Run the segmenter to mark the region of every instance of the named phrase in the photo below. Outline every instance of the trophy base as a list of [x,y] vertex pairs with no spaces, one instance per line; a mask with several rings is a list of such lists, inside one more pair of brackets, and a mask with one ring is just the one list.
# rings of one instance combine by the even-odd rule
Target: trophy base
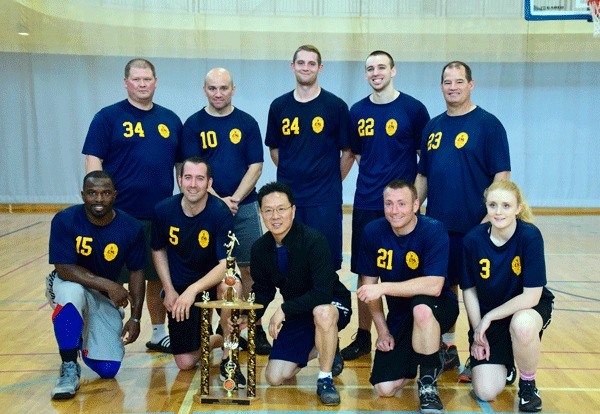
[[211,404],[234,405],[245,405],[249,406],[252,401],[258,400],[257,396],[256,398],[243,397],[231,397],[221,396],[223,397],[202,396],[198,394],[194,396],[194,401],[203,404]]

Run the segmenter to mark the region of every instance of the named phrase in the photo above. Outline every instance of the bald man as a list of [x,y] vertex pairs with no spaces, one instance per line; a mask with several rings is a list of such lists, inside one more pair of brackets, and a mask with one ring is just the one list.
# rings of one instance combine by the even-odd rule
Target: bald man
[[[183,158],[201,156],[211,164],[213,183],[209,191],[225,202],[234,216],[234,232],[239,241],[233,252],[239,266],[243,285],[243,296],[247,297],[252,284],[250,269],[250,247],[263,234],[258,211],[257,196],[255,186],[262,172],[263,162],[263,150],[260,130],[257,122],[252,116],[232,105],[232,99],[236,89],[231,75],[225,68],[213,68],[206,74],[203,87],[208,103],[205,107],[188,118],[183,127],[182,148]],[[269,355],[271,347],[259,322],[256,334],[256,353],[260,355]]]

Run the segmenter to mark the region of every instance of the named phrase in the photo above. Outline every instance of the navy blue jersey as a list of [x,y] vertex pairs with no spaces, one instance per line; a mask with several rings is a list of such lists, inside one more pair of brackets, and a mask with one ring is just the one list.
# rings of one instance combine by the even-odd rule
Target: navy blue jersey
[[172,195],[174,186],[174,164],[181,161],[180,140],[182,125],[180,120],[175,113],[156,104],[148,111],[135,108],[127,99],[113,105],[103,108],[93,118],[81,153],[101,158],[103,169],[112,175],[118,195],[114,205],[139,219],[150,219],[153,214],[154,204]]
[[[207,160],[211,166],[213,182],[212,187],[220,197],[231,196],[235,192],[251,164],[263,162],[263,146],[259,127],[255,119],[245,112],[235,108],[232,113],[223,117],[216,117],[208,114],[204,108],[188,118],[183,127],[182,142],[182,155],[184,159],[194,156],[201,156]],[[257,195],[255,189],[239,204],[246,204],[256,201]]]
[[[439,276],[446,277],[449,251],[449,242],[448,235],[443,223],[426,216],[419,216],[414,230],[409,234],[402,236],[397,236],[393,231],[389,222],[383,217],[371,222],[365,227],[361,243],[356,271],[362,275],[380,278],[381,282],[400,282],[424,276]],[[386,300],[389,310],[387,318],[387,322],[390,333],[395,334],[411,314],[410,298],[386,296]],[[446,283],[442,294],[451,294]]]
[[123,211],[115,210],[116,214],[113,220],[107,226],[99,226],[91,223],[88,219],[83,205],[75,205],[59,212],[52,218],[49,245],[49,264],[57,264],[78,265],[96,275],[116,282],[124,264],[131,272],[143,269],[146,262],[146,246],[141,224],[135,219]]
[[482,192],[492,183],[496,173],[510,170],[510,161],[509,148],[505,129],[497,118],[479,107],[462,116],[448,116],[445,112],[430,120],[424,129],[421,146],[421,157],[417,172],[427,177],[427,199],[426,214],[443,222],[450,231],[466,233],[482,221],[486,214]]
[[351,148],[353,153],[361,155],[354,202],[354,208],[365,210],[383,210],[383,205],[382,193],[386,185],[394,179],[403,179],[410,182],[414,182],[417,168],[417,152],[420,148],[421,135],[424,127],[430,118],[426,108],[420,101],[402,92],[394,101],[386,104],[376,104],[371,101],[369,96],[354,104],[350,110],[353,132],[351,136]]
[[233,216],[226,204],[213,195],[208,194],[208,198],[204,211],[193,217],[188,217],[184,213],[180,204],[184,194],[178,194],[160,202],[155,208],[155,215],[153,220],[151,246],[153,250],[165,249],[167,253],[172,284],[176,287],[186,287],[199,280],[217,265],[221,259],[225,259],[227,255],[225,243],[229,242],[228,233],[233,227]]
[[[467,234],[464,239],[464,260],[463,273],[460,283],[462,290],[476,287],[481,312],[481,316],[522,293],[524,288],[544,287],[547,283],[544,253],[543,238],[538,228],[532,224],[517,220],[516,230],[512,237],[502,246],[496,246],[490,239],[491,223],[485,223],[478,225]],[[548,290],[544,289],[543,295],[553,296]]]
[[300,206],[313,206],[329,204],[342,204],[342,188],[340,166],[340,149],[349,148],[349,137],[351,130],[348,107],[342,100],[331,93],[321,89],[319,96],[308,102],[299,102],[294,98],[293,91],[285,94],[272,102],[269,111],[265,144],[271,148],[279,148],[279,159],[277,171],[277,180],[288,184],[292,189],[296,204]]

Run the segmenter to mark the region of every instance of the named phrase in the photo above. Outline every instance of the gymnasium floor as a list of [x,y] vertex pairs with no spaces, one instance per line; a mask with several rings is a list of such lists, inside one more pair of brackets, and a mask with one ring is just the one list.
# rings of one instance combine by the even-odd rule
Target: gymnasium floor
[[[346,363],[346,368],[336,381],[342,400],[339,407],[322,407],[315,393],[317,366],[314,361],[300,373],[293,384],[277,388],[266,387],[262,372],[267,360],[260,355],[257,359],[257,398],[249,407],[199,404],[192,399],[199,386],[199,372],[179,372],[170,355],[146,351],[144,344],[149,337],[150,325],[145,309],[140,339],[129,346],[120,372],[114,380],[102,380],[83,365],[81,388],[74,399],[60,402],[51,401],[49,396],[59,369],[59,359],[50,321],[51,310],[44,299],[44,277],[51,268],[48,264],[47,244],[51,214],[0,214],[0,335],[5,339],[0,342],[0,412],[7,413],[122,413],[193,413],[197,412],[234,413],[239,412],[302,413],[316,411],[418,413],[418,401],[415,384],[411,383],[393,398],[376,398],[368,381],[371,360],[368,356]],[[543,338],[543,352],[537,377],[545,412],[566,413],[600,412],[600,332],[600,275],[600,216],[540,216],[535,220],[545,238],[549,286],[556,296],[553,320]],[[517,411],[516,386],[507,387],[498,400],[489,404],[475,401],[469,394],[470,386],[456,382],[456,372],[445,372],[438,385],[447,413],[500,413]],[[348,270],[350,216],[345,216],[345,258],[340,278],[350,289],[355,290],[356,279]],[[466,319],[464,313],[459,317],[457,341],[461,359],[467,358]],[[214,351],[211,373],[211,392],[221,393],[217,374],[220,351]],[[342,346],[348,343],[357,323],[355,315],[352,323],[341,335]]]

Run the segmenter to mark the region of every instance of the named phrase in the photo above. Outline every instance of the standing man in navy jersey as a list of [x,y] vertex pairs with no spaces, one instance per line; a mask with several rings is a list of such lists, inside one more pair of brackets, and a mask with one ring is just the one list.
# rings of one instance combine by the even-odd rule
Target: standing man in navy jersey
[[[239,267],[242,280],[243,297],[248,297],[252,284],[250,269],[250,255],[251,245],[263,234],[258,211],[257,196],[255,186],[262,172],[263,162],[263,149],[259,126],[255,119],[247,113],[232,105],[232,98],[235,92],[235,86],[229,72],[222,68],[213,68],[206,74],[203,89],[209,104],[188,118],[183,127],[182,142],[182,157],[201,156],[209,162],[212,170],[213,184],[208,190],[226,203],[234,217],[233,232],[240,243],[234,247],[233,254]],[[260,355],[268,355],[271,348],[259,320],[256,331],[256,353]]]
[[[403,179],[414,183],[417,166],[417,157],[420,147],[420,141],[423,128],[430,118],[427,109],[422,103],[406,93],[402,93],[394,88],[393,80],[397,72],[392,56],[385,51],[377,50],[368,55],[365,64],[365,76],[373,91],[370,95],[354,104],[350,109],[353,131],[351,138],[351,148],[359,166],[352,218],[352,242],[351,271],[358,274],[356,267],[362,234],[365,226],[370,222],[385,216],[382,196],[385,185],[395,179]],[[370,354],[372,345],[370,332],[372,320],[366,303],[358,300],[358,314],[359,324],[355,340],[340,352],[344,360],[353,360],[363,355]],[[358,288],[362,285],[362,277],[358,275]]]
[[[418,173],[415,183],[421,204],[427,197],[426,214],[443,222],[448,230],[450,242],[450,253],[448,267],[448,278],[455,294],[462,273],[463,255],[463,237],[473,228],[486,219],[486,209],[481,197],[484,191],[493,181],[510,179],[510,156],[506,131],[501,123],[495,116],[471,102],[471,92],[475,86],[470,67],[465,62],[453,61],[444,66],[441,78],[441,88],[448,110],[429,121],[423,132]],[[455,343],[454,327],[450,332],[444,333],[442,346],[445,362],[445,369],[458,368],[460,363]],[[465,364],[466,370],[460,376],[461,380],[470,381],[469,364]]]
[[[138,221],[122,211],[113,208],[117,194],[111,176],[104,171],[94,171],[84,176],[82,194],[83,204],[70,207],[56,214],[52,220],[49,245],[49,261],[55,268],[46,278],[46,295],[53,310],[52,321],[62,363],[58,380],[51,393],[51,398],[57,400],[73,398],[80,386],[81,367],[77,360],[79,352],[84,363],[102,378],[114,378],[119,371],[124,354],[124,345],[134,342],[138,338],[144,297],[144,284],[145,244],[142,228]],[[131,271],[131,278],[127,290],[116,279],[124,265]],[[131,316],[123,326],[124,308],[131,304]]]
[[270,149],[270,155],[277,168],[277,181],[288,184],[292,189],[296,202],[296,220],[316,229],[325,235],[332,252],[334,270],[340,270],[342,259],[342,181],[348,173],[354,161],[350,149],[349,137],[351,132],[349,112],[346,103],[336,96],[320,87],[318,83],[318,76],[323,68],[320,51],[313,45],[302,45],[295,51],[291,66],[296,78],[296,88],[274,100],[269,110],[265,143]]
[[[159,296],[162,286],[151,260],[149,247],[151,220],[155,204],[173,194],[174,184],[174,164],[181,161],[180,142],[182,123],[175,113],[153,102],[153,98],[157,83],[155,68],[150,62],[144,59],[133,59],[126,64],[124,81],[128,96],[125,100],[104,108],[95,115],[91,123],[82,151],[85,156],[85,173],[96,170],[105,170],[113,176],[115,187],[120,194],[115,206],[132,215],[142,223],[147,241],[147,262],[144,274],[148,281],[146,295],[148,308],[153,329],[152,338],[145,344],[149,349],[162,352],[170,352],[170,340],[165,329],[166,311]],[[129,275],[125,267],[118,280],[124,283],[129,282]]]

